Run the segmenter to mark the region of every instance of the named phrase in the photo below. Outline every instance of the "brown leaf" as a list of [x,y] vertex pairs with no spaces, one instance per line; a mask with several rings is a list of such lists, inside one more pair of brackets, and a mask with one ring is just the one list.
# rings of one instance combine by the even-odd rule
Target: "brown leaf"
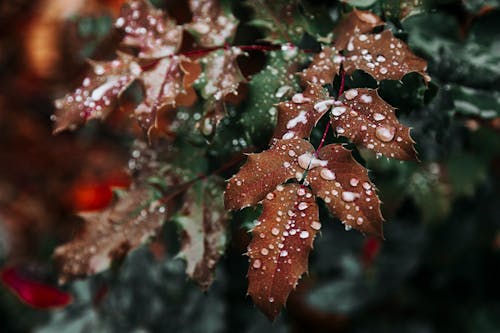
[[278,104],[278,117],[277,124],[274,131],[273,138],[279,139],[304,138],[309,137],[312,130],[321,117],[326,113],[335,100],[328,98],[327,92],[318,84],[308,83],[303,93],[298,93],[294,95],[290,101],[282,102]]
[[115,22],[115,27],[124,31],[125,35],[123,39],[123,44],[129,46],[135,47],[139,49],[139,58],[161,58],[175,53],[180,46],[182,39],[182,26],[177,26],[174,21],[167,19],[163,11],[157,9],[147,0],[131,0],[124,4],[121,10],[121,15]]
[[331,47],[325,47],[321,52],[315,55],[311,64],[299,74],[303,85],[307,84],[307,82],[324,85],[333,82],[334,77],[338,74],[340,69],[340,65],[343,61],[343,57],[337,52],[335,48]]
[[231,42],[236,32],[238,21],[230,12],[225,12],[217,0],[200,1],[198,0],[190,0],[189,3],[192,13],[193,13],[192,22],[186,25],[187,29],[194,34],[201,46],[208,47],[215,47],[224,45],[227,42]]
[[405,75],[411,72],[416,72],[422,75],[428,83],[431,78],[426,74],[427,62],[413,54],[406,43],[393,36],[392,31],[386,30],[379,34],[355,34],[349,41],[345,60],[344,65],[347,74],[352,74],[355,70],[360,69],[368,73],[378,81],[386,79],[399,80]]
[[375,235],[379,237],[383,237],[382,226],[383,219],[380,210],[380,201],[376,193],[375,186],[371,183],[366,169],[354,160],[350,151],[345,149],[339,144],[331,144],[322,148],[318,154],[318,167],[310,167],[307,178],[310,184],[312,190],[315,195],[322,198],[331,212],[345,223],[346,230],[353,228],[362,232]]
[[315,151],[311,144],[307,141],[299,139],[292,139],[290,140],[278,140],[267,150],[257,154],[249,154],[247,162],[240,168],[239,172],[230,179],[227,186],[225,194],[225,205],[226,209],[233,210],[241,209],[256,204],[279,185],[290,179],[295,178],[302,179],[304,170],[298,166],[297,157],[305,152],[311,152]]
[[207,290],[213,282],[215,267],[224,250],[226,242],[226,227],[227,213],[224,208],[224,204],[222,198],[222,179],[216,178],[210,178],[191,187],[187,192],[184,199],[184,204],[180,216],[176,217],[176,221],[181,225],[184,231],[182,242],[182,246],[179,256],[184,258],[187,262],[186,273],[199,284],[202,289]]
[[327,146],[321,149],[317,157],[315,151],[310,142],[297,138],[288,140],[277,140],[270,149],[258,154],[249,155],[248,161],[241,167],[240,171],[229,180],[225,195],[225,203],[226,209],[234,210],[257,204],[279,185],[293,178],[310,185],[315,195],[323,198],[332,213],[339,217],[346,225],[382,237],[380,202],[368,177],[367,170],[353,159],[351,152],[345,149],[339,144]]
[[129,252],[142,244],[157,233],[166,218],[166,209],[160,202],[152,198],[150,188],[138,188],[132,190],[125,196],[120,198],[106,210],[100,212],[80,214],[85,221],[84,230],[73,240],[56,248],[54,256],[60,267],[60,282],[64,283],[73,278],[91,275],[103,271],[108,268],[113,260],[122,258]]
[[369,11],[361,11],[354,8],[352,11],[343,17],[341,21],[334,30],[335,39],[334,43],[334,47],[338,50],[344,50],[346,47],[353,34],[358,32],[362,34],[370,32],[376,27],[384,24],[384,22],[376,15]]
[[416,152],[413,146],[414,142],[410,135],[410,129],[399,123],[395,114],[395,109],[381,98],[374,89],[360,88],[347,90],[342,96],[340,101],[332,110],[331,124],[338,134],[347,137],[353,142],[375,151],[386,156],[402,160],[417,160]]
[[308,189],[298,184],[286,184],[278,187],[266,197],[263,203],[263,211],[253,231],[253,237],[248,249],[248,255],[250,259],[250,265],[248,273],[249,284],[248,293],[252,298],[255,304],[271,319],[275,318],[285,303],[291,291],[296,286],[301,275],[307,271],[309,253],[313,246],[313,240],[320,226],[318,208],[314,197]]
[[122,53],[118,53],[118,58],[110,62],[91,62],[93,69],[76,90],[55,102],[56,110],[53,117],[56,124],[54,130],[54,134],[67,129],[73,129],[78,125],[82,124],[91,119],[103,119],[115,108],[117,100],[120,96],[137,77],[141,74],[142,70],[138,63],[135,62],[133,57]]
[[212,52],[201,60],[205,67],[205,77],[206,83],[202,90],[202,94],[205,99],[209,99],[222,100],[227,94],[237,93],[237,89],[240,83],[246,81],[240,70],[236,60],[238,56],[242,55],[243,53],[241,49],[236,47],[225,49]]
[[145,89],[145,96],[143,101],[139,104],[135,110],[135,114],[142,128],[149,133],[150,129],[157,126],[157,115],[160,110],[169,105],[176,106],[179,101],[179,105],[186,105],[196,99],[196,95],[192,87],[193,83],[201,72],[201,67],[197,62],[183,56],[178,56],[164,58],[158,61],[154,68],[141,74],[140,81]]

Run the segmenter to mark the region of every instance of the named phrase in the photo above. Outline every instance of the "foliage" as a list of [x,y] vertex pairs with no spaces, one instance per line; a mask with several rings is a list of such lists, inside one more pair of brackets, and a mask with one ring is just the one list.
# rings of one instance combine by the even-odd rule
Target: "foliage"
[[[275,320],[286,305],[285,316],[278,317],[275,330],[287,329],[282,318],[299,317],[302,310],[318,313],[337,329],[389,331],[384,325],[394,313],[376,315],[369,309],[382,302],[389,308],[419,309],[437,294],[411,297],[429,269],[434,280],[455,278],[455,271],[438,273],[441,261],[453,266],[464,251],[450,241],[449,254],[435,235],[472,240],[467,228],[493,245],[498,211],[493,206],[483,211],[485,221],[475,227],[472,213],[460,215],[460,205],[474,205],[480,195],[493,199],[498,196],[490,179],[500,150],[498,143],[498,115],[499,109],[497,39],[484,37],[498,32],[496,2],[459,4],[449,1],[342,1],[324,5],[307,1],[188,1],[184,4],[187,15],[167,5],[161,9],[145,0],[129,0],[122,6],[114,24],[116,41],[105,49],[106,57],[97,56],[78,87],[55,102],[54,134],[79,128],[73,135],[106,126],[124,115],[133,120],[113,125],[113,132],[130,151],[127,166],[131,181],[126,188],[116,189],[107,206],[78,213],[83,226],[73,239],[56,247],[53,253],[61,284],[80,277],[86,280],[69,284],[76,302],[53,318],[41,331],[161,331],[166,330],[219,332],[240,327],[248,331],[269,328],[268,323],[245,302],[242,253],[248,257],[248,294],[256,306],[271,320]],[[406,322],[395,322],[392,331],[440,330],[442,322],[421,312]],[[479,309],[476,317],[461,320],[472,328],[483,312]],[[451,219],[460,220],[464,225],[450,227]],[[165,313],[177,320],[162,322]],[[130,316],[138,304],[145,308]],[[483,322],[485,331],[496,323]],[[486,308],[484,313],[496,313],[494,308]],[[227,318],[237,311],[242,317]],[[343,233],[355,228],[361,233]],[[433,255],[441,249],[444,257]]]

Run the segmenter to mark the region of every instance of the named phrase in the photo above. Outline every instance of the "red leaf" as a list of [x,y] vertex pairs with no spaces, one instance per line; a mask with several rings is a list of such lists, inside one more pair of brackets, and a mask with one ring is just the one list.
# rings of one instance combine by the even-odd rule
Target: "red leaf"
[[1,278],[4,285],[8,287],[20,300],[35,308],[44,309],[49,309],[63,307],[71,303],[72,301],[72,295],[54,287],[28,278],[22,275],[18,267],[8,267],[3,270],[1,274]]
[[277,140],[270,149],[258,154],[251,154],[238,173],[229,180],[225,195],[225,204],[227,209],[239,209],[256,204],[277,186],[293,178],[304,180],[304,184],[309,184],[314,194],[323,199],[331,212],[342,220],[347,229],[354,228],[366,233],[382,237],[382,224],[383,220],[380,210],[380,202],[375,191],[375,187],[370,181],[366,169],[354,160],[351,153],[339,144],[334,144],[323,147],[317,157],[311,144],[307,141],[300,139]]
[[196,96],[192,87],[193,83],[200,74],[201,69],[198,63],[182,56],[160,59],[154,68],[141,74],[140,81],[145,89],[145,96],[143,101],[135,108],[135,114],[142,128],[149,133],[150,129],[157,127],[157,117],[159,112],[167,106],[176,106],[179,100],[181,105],[188,104],[191,99],[189,96]]
[[186,25],[187,29],[194,34],[200,44],[205,47],[212,47],[221,46],[228,42],[230,43],[236,32],[238,21],[230,12],[226,13],[217,0],[202,1],[194,0],[190,0],[189,3],[192,13],[193,13],[192,22]]
[[279,185],[274,191],[269,193],[263,203],[263,211],[253,231],[253,237],[248,249],[248,254],[250,258],[250,265],[248,273],[249,284],[248,293],[252,298],[255,304],[271,319],[275,318],[285,303],[290,293],[297,283],[302,274],[307,270],[309,253],[312,248],[314,238],[320,226],[318,208],[314,198],[309,189],[296,184]]
[[321,52],[315,55],[311,64],[298,75],[300,75],[302,84],[304,85],[308,82],[324,85],[333,82],[334,77],[339,73],[340,68],[343,58],[334,47],[325,47]]
[[395,109],[381,98],[374,89],[362,88],[348,90],[341,96],[341,102],[332,109],[332,113],[331,124],[338,134],[347,137],[353,142],[373,150],[388,157],[396,158],[402,160],[416,160],[416,152],[413,146],[414,142],[409,133],[410,129],[399,123],[395,115]]
[[115,108],[117,100],[120,96],[127,88],[141,73],[141,67],[135,62],[133,57],[122,53],[118,53],[118,58],[110,62],[91,62],[93,70],[83,81],[81,86],[72,93],[68,94],[63,98],[56,100],[55,104],[56,108],[54,119],[56,123],[54,133],[73,128],[91,119],[104,119]]
[[[382,226],[383,220],[380,209],[380,201],[375,190],[375,186],[371,183],[366,169],[354,160],[350,151],[339,144],[332,144],[324,147],[319,151],[317,160],[312,156],[303,158],[305,164],[308,159],[311,159],[307,179],[315,196],[321,197],[331,212],[345,224],[347,230],[353,228],[365,233],[383,237]],[[315,162],[318,167],[313,167]]]
[[180,46],[182,38],[182,27],[176,25],[174,21],[165,18],[165,14],[161,10],[154,8],[148,0],[130,0],[122,8],[120,17],[115,21],[115,27],[124,30],[125,34],[123,41],[125,45],[139,48],[139,58],[161,58],[175,53]]
[[166,218],[166,209],[159,201],[153,199],[149,188],[136,188],[131,190],[125,195],[121,197],[104,211],[80,214],[85,221],[84,229],[71,241],[56,248],[54,255],[55,259],[61,268],[60,282],[64,283],[70,279],[77,277],[85,276],[101,272],[108,268],[113,260],[122,258],[130,251],[141,245],[158,231]]
[[296,139],[290,140],[278,140],[267,150],[257,154],[249,154],[247,162],[240,168],[239,172],[230,179],[227,186],[225,194],[225,208],[232,210],[241,209],[256,204],[264,198],[266,194],[272,191],[279,185],[290,179],[295,178],[301,179],[303,175],[304,170],[298,166],[297,157],[304,152],[313,152],[314,149],[310,143],[304,140]]
[[356,70],[360,69],[368,73],[378,81],[386,79],[399,80],[405,75],[411,72],[416,72],[422,75],[427,82],[430,81],[430,77],[426,74],[427,62],[412,53],[407,44],[392,35],[392,31],[386,30],[379,34],[356,34],[350,38],[347,48],[346,58],[344,63],[344,67],[347,73],[351,74]]
[[293,96],[291,101],[282,102],[278,104],[278,120],[274,131],[273,138],[279,139],[304,138],[308,138],[312,130],[321,117],[326,113],[334,101],[328,98],[327,92],[318,84],[308,83],[303,93],[298,93]]
[[365,33],[370,32],[377,26],[383,25],[385,23],[378,16],[369,11],[361,11],[354,8],[352,11],[343,17],[341,21],[334,30],[335,41],[334,42],[334,47],[338,50],[344,50],[346,47],[353,34],[357,32],[361,33]]

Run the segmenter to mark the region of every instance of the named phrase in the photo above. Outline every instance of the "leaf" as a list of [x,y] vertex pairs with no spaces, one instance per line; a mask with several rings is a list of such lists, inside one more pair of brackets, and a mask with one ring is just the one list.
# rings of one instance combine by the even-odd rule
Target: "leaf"
[[398,38],[394,37],[391,31],[386,30],[379,34],[357,34],[350,39],[347,48],[346,58],[344,63],[345,69],[348,74],[352,74],[355,70],[360,69],[368,73],[378,81],[386,79],[399,80],[405,75],[411,72],[416,72],[422,75],[428,83],[431,78],[426,74],[427,62],[424,60],[414,55],[406,44]]
[[138,188],[130,191],[124,196],[120,198],[111,206],[104,211],[92,213],[82,213],[81,216],[85,222],[83,230],[76,238],[69,242],[56,248],[53,256],[60,267],[60,282],[64,283],[73,278],[90,275],[101,272],[108,268],[113,260],[121,258],[142,244],[157,232],[162,225],[166,217],[166,209],[159,201],[154,199],[149,188]]
[[259,218],[253,231],[253,237],[248,249],[248,255],[250,259],[250,265],[248,273],[249,284],[248,291],[254,302],[270,319],[274,319],[286,302],[288,296],[297,283],[302,274],[307,271],[309,253],[312,248],[315,236],[320,226],[318,208],[310,190],[298,184],[287,184],[277,188],[267,196],[263,203],[263,211]]
[[351,38],[353,34],[358,33],[362,34],[370,32],[376,27],[384,24],[384,22],[376,15],[369,11],[361,11],[354,8],[351,12],[344,16],[333,32],[335,37],[334,44],[333,46],[338,50],[343,50],[347,47],[348,43]]
[[299,7],[300,1],[296,0],[289,1],[281,0],[272,1],[256,0],[246,2],[254,11],[254,18],[250,23],[267,31],[265,40],[277,44],[289,42],[293,44],[297,44],[301,41],[304,31],[304,27],[307,26],[305,19],[301,13]]
[[254,205],[262,200],[279,185],[291,179],[303,180],[305,184],[309,185],[315,195],[322,198],[332,213],[340,218],[348,229],[354,228],[366,233],[382,237],[382,218],[380,210],[380,202],[376,194],[374,185],[370,181],[366,169],[354,160],[350,152],[337,143],[323,147],[316,157],[313,146],[307,141],[295,138],[287,140],[277,140],[269,149],[258,154],[250,154],[247,161],[240,169],[228,182],[225,194],[225,209],[235,210]]
[[1,272],[1,281],[6,286],[21,300],[32,307],[40,309],[49,309],[65,307],[71,303],[73,299],[72,295],[53,286],[42,283],[26,276],[22,274],[21,267],[15,266],[4,268]]
[[327,84],[332,83],[335,76],[339,74],[340,68],[343,58],[333,47],[324,47],[322,51],[314,56],[313,60],[309,66],[298,74],[300,75],[302,84],[304,85],[308,82],[310,82],[323,85]]
[[161,58],[173,54],[179,49],[182,39],[182,26],[177,26],[174,21],[167,19],[162,11],[154,8],[152,4],[147,0],[130,0],[124,4],[121,10],[121,15],[115,22],[115,27],[124,31],[123,45],[139,48],[139,58]]
[[157,127],[157,118],[158,114],[164,107],[191,104],[196,100],[196,94],[192,86],[193,82],[197,79],[201,71],[200,65],[195,61],[183,56],[162,58],[151,70],[145,72],[141,75],[140,79],[145,91],[145,96],[143,101],[136,108],[134,112],[142,128],[149,132],[151,128]]
[[382,225],[383,220],[380,209],[380,201],[376,193],[375,187],[370,181],[366,168],[361,165],[354,160],[350,151],[338,144],[330,144],[320,149],[316,162],[318,166],[313,168],[314,156],[305,157],[311,159],[307,179],[314,194],[322,199],[331,212],[341,220],[347,230],[353,228],[365,233],[383,238]]
[[256,142],[256,144],[267,144],[275,126],[277,111],[276,104],[292,96],[294,92],[300,89],[296,75],[299,65],[304,60],[300,53],[293,53],[287,49],[268,52],[266,67],[262,70],[252,77],[248,84],[249,91],[246,103],[240,121],[245,130],[245,134]]
[[295,94],[290,101],[282,102],[277,105],[278,111],[278,118],[273,137],[279,139],[304,138],[308,138],[312,130],[321,117],[327,112],[334,101],[328,98],[327,92],[323,89],[321,85],[309,83],[302,93]]
[[413,160],[417,159],[413,140],[410,136],[410,129],[399,123],[395,115],[395,109],[387,103],[378,95],[377,90],[365,88],[359,88],[346,91],[341,97],[341,102],[332,109],[332,114],[331,123],[337,134],[347,137],[353,142],[375,151],[386,156],[402,160]]
[[54,133],[58,133],[67,129],[73,129],[78,125],[82,124],[91,119],[104,119],[115,107],[118,100],[121,95],[140,74],[142,70],[138,63],[134,61],[134,58],[123,53],[118,53],[118,58],[110,62],[99,62],[91,61],[92,70],[77,89],[73,92],[68,94],[64,97],[55,101],[56,110],[53,119],[55,123]]
[[179,256],[185,259],[187,263],[186,272],[189,276],[197,282],[203,290],[207,290],[213,282],[215,267],[224,250],[226,243],[226,221],[228,217],[224,207],[221,187],[222,179],[216,178],[210,178],[202,182],[193,186],[186,192],[184,204],[179,215],[175,219],[183,229],[182,246]]
[[196,37],[201,46],[210,47],[222,46],[227,42],[231,42],[236,32],[238,21],[229,10],[224,8],[217,0],[204,1],[190,0],[189,3],[190,8],[193,14],[192,18],[192,22],[186,25],[187,29]]
[[267,150],[257,154],[249,154],[247,162],[240,168],[239,172],[230,179],[227,186],[225,194],[225,208],[231,210],[236,210],[255,205],[278,186],[288,180],[296,177],[301,180],[304,171],[298,164],[297,158],[304,152],[313,152],[314,149],[310,143],[304,140],[296,139],[289,140],[278,140]]
[[240,70],[236,60],[238,56],[242,55],[243,53],[241,49],[237,47],[233,47],[231,48],[222,50],[218,50],[209,54],[200,61],[204,64],[204,78],[205,84],[201,90],[202,96],[206,99],[220,100],[229,94],[233,94],[237,92],[237,89],[240,83],[246,81]]

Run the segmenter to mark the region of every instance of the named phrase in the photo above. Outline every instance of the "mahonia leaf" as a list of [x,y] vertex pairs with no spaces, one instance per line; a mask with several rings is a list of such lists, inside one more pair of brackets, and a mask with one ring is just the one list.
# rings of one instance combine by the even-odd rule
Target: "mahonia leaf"
[[323,85],[333,82],[334,77],[338,74],[340,70],[340,66],[344,58],[336,51],[334,47],[325,47],[322,51],[314,56],[313,60],[309,66],[298,74],[300,75],[302,84],[304,85],[308,82],[316,83]]
[[227,209],[235,210],[254,205],[261,201],[270,192],[277,186],[293,178],[300,180],[309,185],[315,195],[323,198],[331,212],[340,218],[348,229],[352,228],[382,237],[382,217],[380,211],[380,202],[376,194],[374,186],[369,180],[366,169],[355,161],[350,152],[337,143],[323,147],[317,157],[313,146],[307,141],[295,138],[287,140],[278,140],[267,150],[257,154],[250,154],[246,163],[241,167],[240,171],[229,180],[225,194],[225,205]]
[[161,58],[175,53],[180,46],[182,39],[182,26],[177,26],[174,21],[167,19],[163,11],[157,9],[147,0],[132,0],[125,3],[121,11],[121,16],[115,21],[115,27],[124,31],[125,33],[123,40],[124,45],[139,48],[139,58]]
[[202,133],[207,136],[213,135],[220,121],[226,116],[225,97],[231,94],[238,95],[238,88],[241,83],[246,81],[239,68],[237,61],[237,57],[243,54],[242,49],[235,47],[222,50],[217,50],[200,60],[204,65],[204,70],[203,74],[200,78],[201,92],[202,96],[206,99],[203,118],[197,123],[197,127],[200,128]]
[[147,131],[156,126],[157,116],[158,112],[167,105],[175,106],[179,105],[186,106],[193,104],[196,99],[196,93],[192,87],[193,83],[198,77],[201,71],[199,63],[183,56],[176,56],[164,58],[158,61],[154,68],[142,74],[140,80],[143,85],[145,92],[145,97],[141,104],[136,107],[135,114],[142,128]]
[[268,53],[267,62],[266,66],[260,72],[253,76],[248,85],[249,91],[246,106],[241,116],[241,122],[248,134],[247,135],[252,138],[259,138],[263,137],[262,143],[266,142],[269,138],[274,128],[277,112],[276,104],[292,95],[296,91],[300,89],[296,75],[299,65],[304,60],[301,54],[288,47],[281,50],[272,51]]
[[194,34],[201,46],[208,47],[212,47],[221,46],[228,42],[230,43],[236,32],[238,20],[216,0],[204,1],[194,0],[190,0],[189,3],[193,15],[192,20],[193,22],[186,25],[187,29]]
[[348,43],[354,33],[359,33],[361,34],[370,32],[376,27],[384,24],[384,22],[376,15],[369,11],[361,11],[354,8],[352,11],[343,17],[341,21],[334,30],[334,34],[335,38],[334,43],[334,47],[338,50],[343,50],[347,47]]
[[253,0],[245,2],[254,9],[254,18],[250,23],[258,27],[264,28],[267,31],[265,40],[274,43],[281,43],[290,42],[297,45],[301,40],[304,32],[305,22],[304,18],[300,11],[299,6],[300,1],[296,0],[291,1],[287,0],[266,1],[262,0]]
[[233,47],[227,49],[214,51],[200,61],[204,64],[204,78],[205,84],[201,90],[202,96],[206,99],[222,100],[227,94],[235,94],[240,83],[246,81],[240,70],[236,60],[238,56],[242,55],[243,53],[241,49],[237,47]]
[[290,101],[282,102],[278,104],[278,121],[272,138],[284,139],[299,138],[308,138],[312,130],[321,117],[326,113],[334,101],[328,98],[327,92],[323,89],[321,85],[309,83],[303,92],[295,94]]
[[55,102],[56,110],[53,118],[56,123],[54,133],[68,129],[72,129],[90,119],[103,119],[115,108],[116,103],[120,96],[129,86],[142,72],[140,65],[134,61],[133,57],[122,53],[118,53],[118,58],[110,62],[96,61],[90,62],[93,69],[76,90]]
[[260,201],[277,186],[293,178],[302,179],[304,170],[298,166],[297,158],[303,151],[314,151],[312,146],[308,141],[296,139],[290,140],[278,140],[267,150],[257,154],[249,154],[247,162],[240,168],[239,172],[230,179],[227,186],[225,194],[225,205],[226,209],[235,210],[240,209],[257,204]]
[[219,178],[209,178],[200,183],[194,185],[188,190],[184,198],[184,204],[179,216],[174,219],[180,224],[183,229],[182,246],[179,256],[185,259],[187,263],[186,273],[199,284],[202,289],[207,290],[213,281],[215,267],[224,250],[226,241],[226,221],[228,217],[224,207],[221,184],[224,182]]
[[417,159],[413,140],[410,136],[410,129],[399,123],[396,117],[394,108],[383,100],[374,89],[362,88],[348,90],[342,95],[340,101],[335,103],[335,107],[331,111],[332,115],[331,122],[332,126],[337,133],[348,138],[353,142],[375,151],[386,156],[402,160],[413,160]]
[[[380,201],[375,190],[375,186],[371,183],[366,169],[354,160],[350,151],[338,144],[330,144],[319,150],[317,158],[309,154],[299,156],[299,165],[302,161],[302,167],[310,163],[307,179],[313,192],[316,196],[321,197],[331,212],[339,218],[348,230],[353,228],[365,233],[383,237],[382,226],[383,220],[380,209]],[[313,167],[315,162],[319,167]]]
[[95,274],[108,268],[113,260],[121,258],[156,234],[162,225],[166,217],[166,209],[159,201],[154,199],[149,188],[138,188],[130,191],[124,196],[120,198],[108,208],[100,212],[80,214],[85,221],[84,230],[73,240],[56,248],[54,253],[55,259],[60,266],[60,282],[64,283],[73,278]]
[[296,286],[300,277],[308,268],[308,255],[313,246],[314,238],[320,227],[318,207],[309,189],[298,184],[279,185],[274,191],[269,193],[263,201],[263,210],[253,230],[252,240],[248,247],[248,254],[250,261],[248,276],[249,283],[248,292],[254,302],[269,318],[274,319],[284,305],[292,289]]
[[412,53],[407,44],[394,36],[391,31],[386,30],[379,34],[357,34],[351,37],[347,46],[347,51],[345,55],[344,67],[347,74],[352,74],[355,70],[360,69],[366,72],[379,81],[385,79],[400,80],[405,75],[411,72],[416,72],[422,75],[428,83],[431,78],[426,74],[427,62]]

